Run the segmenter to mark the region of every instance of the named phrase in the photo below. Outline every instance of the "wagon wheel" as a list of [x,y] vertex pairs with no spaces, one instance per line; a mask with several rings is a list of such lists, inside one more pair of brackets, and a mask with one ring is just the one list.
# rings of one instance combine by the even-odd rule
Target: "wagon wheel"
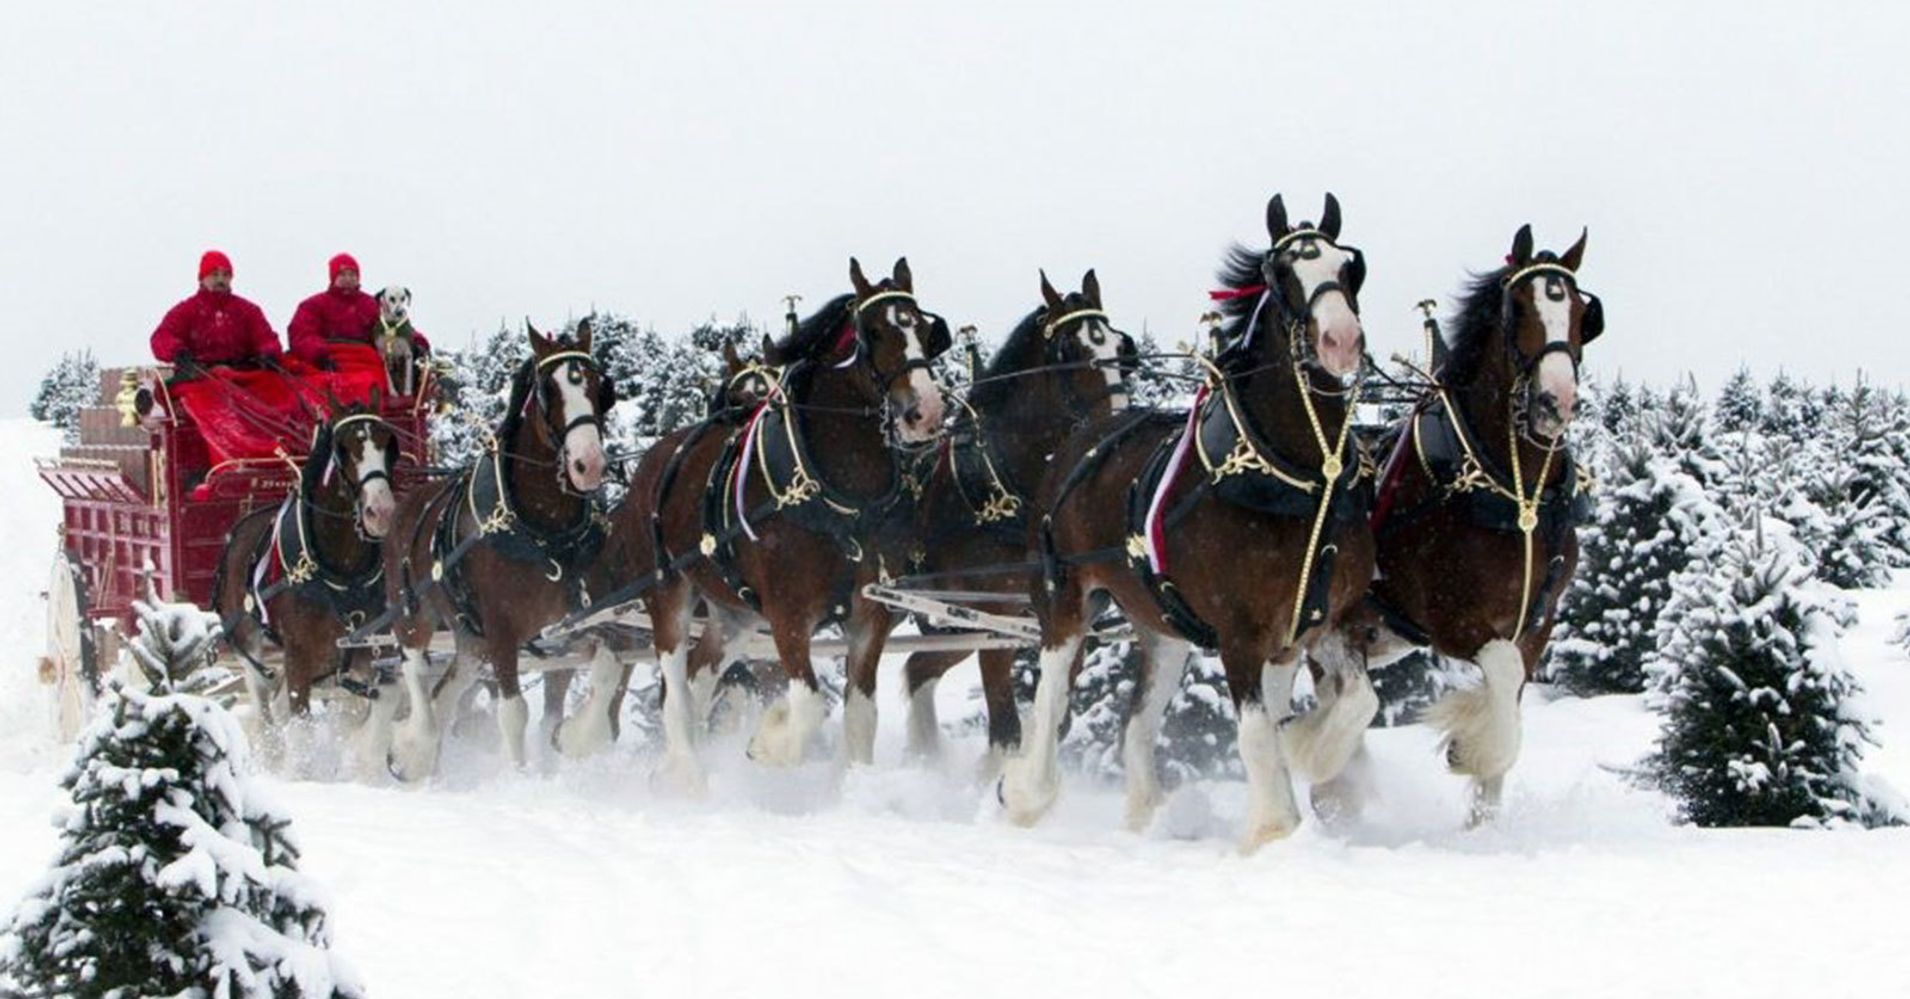
[[47,652],[41,663],[41,680],[54,687],[53,722],[62,742],[74,739],[88,719],[100,686],[93,626],[87,614],[89,602],[83,574],[69,552],[62,550],[55,554],[47,594]]

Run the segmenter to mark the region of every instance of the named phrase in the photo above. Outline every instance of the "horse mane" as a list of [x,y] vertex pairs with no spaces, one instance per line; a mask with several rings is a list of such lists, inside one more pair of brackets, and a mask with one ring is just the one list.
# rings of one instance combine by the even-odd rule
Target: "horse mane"
[[1489,354],[1489,350],[1502,334],[1501,323],[1504,291],[1502,283],[1509,272],[1508,266],[1481,274],[1473,274],[1459,301],[1457,313],[1451,321],[1452,334],[1447,337],[1448,356],[1437,376],[1454,387],[1472,384]]
[[300,472],[299,495],[309,503],[317,496],[326,471],[333,462],[333,439],[332,424],[336,416],[324,420],[317,426],[308,457]]
[[1265,281],[1261,267],[1268,251],[1252,249],[1235,243],[1226,253],[1215,276],[1222,288],[1229,291],[1254,290],[1249,293],[1221,300],[1216,306],[1223,318],[1219,331],[1222,344],[1228,347],[1242,343],[1250,332],[1248,326],[1262,298]]
[[983,380],[974,387],[970,395],[970,403],[978,409],[986,409],[1005,402],[1007,398],[1026,387],[1017,384],[1017,379],[984,380],[991,377],[1029,368],[1027,355],[1032,345],[1038,355],[1041,344],[1041,330],[1047,317],[1047,309],[1044,305],[1032,311],[1016,325],[992,357],[980,376]]
[[512,378],[508,399],[503,417],[495,434],[497,441],[504,442],[512,440],[522,421],[525,408],[534,386],[536,358],[534,354],[522,361]]
[[800,322],[794,330],[772,344],[766,354],[765,360],[772,365],[783,366],[797,361],[818,359],[834,348],[844,326],[849,322],[855,298],[854,294],[843,294],[827,302],[819,310]]

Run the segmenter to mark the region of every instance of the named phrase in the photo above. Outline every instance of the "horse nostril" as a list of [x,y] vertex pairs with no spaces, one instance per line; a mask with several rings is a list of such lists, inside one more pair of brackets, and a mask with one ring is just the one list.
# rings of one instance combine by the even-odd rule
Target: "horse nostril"
[[918,424],[922,421],[922,414],[919,406],[910,406],[905,413],[905,420],[910,426],[914,426]]

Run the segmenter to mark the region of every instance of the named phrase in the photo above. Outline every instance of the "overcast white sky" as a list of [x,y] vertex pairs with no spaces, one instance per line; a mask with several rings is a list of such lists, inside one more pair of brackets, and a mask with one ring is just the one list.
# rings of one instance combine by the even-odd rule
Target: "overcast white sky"
[[1277,190],[1304,216],[1332,189],[1371,268],[1363,305],[1375,354],[1417,345],[1414,300],[1453,292],[1466,270],[1492,267],[1525,221],[1554,249],[1591,226],[1584,284],[1606,297],[1610,331],[1588,358],[1596,369],[1663,379],[1691,369],[1710,385],[1741,363],[1847,380],[1859,365],[1896,384],[1910,359],[1903,287],[1910,159],[1910,4],[1591,3],[833,3],[112,4],[0,2],[0,410],[16,412],[60,350],[88,346],[106,363],[142,360],[157,317],[191,289],[198,253],[215,245],[235,257],[238,291],[260,303],[281,334],[297,299],[322,287],[330,253],[354,251],[370,284],[408,283],[421,328],[451,343],[527,314],[542,324],[597,307],[626,312],[669,332],[711,316],[776,317],[785,292],[818,301],[845,288],[848,255],[882,267],[906,253],[926,306],[997,335],[1037,300],[1037,266],[1070,283],[1095,266],[1118,322],[1174,340],[1193,327],[1221,249],[1232,239],[1264,241],[1263,204]]

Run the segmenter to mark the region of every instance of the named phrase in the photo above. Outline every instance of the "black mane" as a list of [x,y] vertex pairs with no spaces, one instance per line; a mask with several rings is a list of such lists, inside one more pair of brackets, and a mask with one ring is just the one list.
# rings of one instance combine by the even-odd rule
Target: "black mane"
[[1501,323],[1504,290],[1501,284],[1510,271],[1507,266],[1482,274],[1474,274],[1459,301],[1458,312],[1450,321],[1451,334],[1446,337],[1449,353],[1446,361],[1437,375],[1448,384],[1456,387],[1469,385],[1475,380],[1491,349],[1504,334]]
[[969,402],[977,408],[985,410],[1001,404],[1025,386],[1018,384],[1026,379],[1004,378],[988,381],[990,377],[1028,369],[1040,363],[1043,340],[1041,332],[1049,311],[1043,306],[1032,311],[1016,325],[981,373],[979,382],[970,394]]
[[843,294],[831,300],[810,316],[799,323],[796,329],[771,345],[766,354],[766,360],[773,365],[787,365],[797,361],[818,359],[826,355],[837,342],[844,327],[851,319],[855,295]]
[[1250,331],[1247,327],[1262,296],[1260,289],[1265,285],[1262,267],[1267,251],[1251,249],[1235,243],[1227,252],[1216,275],[1222,288],[1231,291],[1257,289],[1250,293],[1220,301],[1216,307],[1223,317],[1220,333],[1222,345],[1231,346],[1242,342]]

